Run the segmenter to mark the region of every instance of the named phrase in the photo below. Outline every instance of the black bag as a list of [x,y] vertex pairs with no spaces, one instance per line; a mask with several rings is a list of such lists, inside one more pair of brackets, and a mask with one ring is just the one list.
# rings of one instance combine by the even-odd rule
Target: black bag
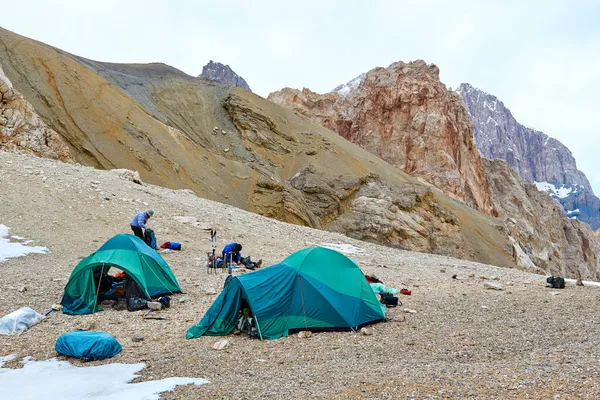
[[164,308],[169,308],[170,306],[170,297],[168,296],[163,296],[165,297],[160,297],[158,300],[159,304],[160,302]]
[[128,299],[127,303],[127,307],[128,311],[136,311],[147,307],[147,300],[137,297],[132,297]]
[[156,238],[153,230],[149,229],[146,229],[144,233],[144,240],[147,245],[153,249],[157,248]]
[[565,282],[564,278],[560,277],[557,277],[549,276],[546,281],[549,284],[551,288],[564,289],[565,287]]
[[399,302],[398,297],[391,295],[393,294],[386,293],[382,293],[380,296],[380,302],[386,306],[387,307],[397,307]]

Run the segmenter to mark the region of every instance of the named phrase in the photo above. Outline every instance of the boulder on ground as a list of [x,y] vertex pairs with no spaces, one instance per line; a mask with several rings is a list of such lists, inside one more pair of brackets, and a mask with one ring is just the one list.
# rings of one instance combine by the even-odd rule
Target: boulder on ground
[[119,177],[119,178],[124,180],[133,182],[137,184],[142,184],[142,182],[138,171],[133,171],[126,169],[113,169],[109,171]]

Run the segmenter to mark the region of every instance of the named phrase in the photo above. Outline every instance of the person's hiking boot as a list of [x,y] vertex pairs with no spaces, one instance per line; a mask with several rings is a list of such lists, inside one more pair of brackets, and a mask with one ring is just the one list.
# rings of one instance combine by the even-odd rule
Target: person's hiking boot
[[262,259],[259,259],[259,261],[255,263],[255,265],[258,269],[259,268],[262,266]]

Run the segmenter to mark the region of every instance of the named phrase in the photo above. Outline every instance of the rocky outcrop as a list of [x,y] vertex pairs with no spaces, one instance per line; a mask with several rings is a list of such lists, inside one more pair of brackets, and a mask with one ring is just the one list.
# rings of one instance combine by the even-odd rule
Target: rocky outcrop
[[590,224],[594,230],[600,228],[600,200],[595,196],[586,175],[577,169],[576,162],[569,149],[557,140],[541,132],[518,123],[508,108],[496,97],[478,89],[464,82],[456,90],[461,96],[474,126],[474,134],[477,147],[484,156],[491,159],[503,159],[514,169],[525,182],[537,184],[538,189],[545,191],[562,204],[569,217],[577,218]]
[[320,95],[307,89],[301,91],[287,88],[269,95],[270,100],[299,112],[406,172],[423,179],[475,208],[491,215],[497,215],[491,204],[481,157],[474,144],[471,125],[459,96],[449,90],[439,81],[439,70],[435,65],[418,61],[409,63],[397,62],[386,68],[376,68],[328,94]]
[[0,65],[0,149],[11,151],[17,151],[42,157],[70,161],[69,150],[58,134],[47,126],[37,114],[33,108],[13,86]]
[[[538,191],[535,186],[525,184],[506,162],[499,160],[490,161],[481,156],[473,141],[473,127],[460,98],[439,82],[437,67],[418,61],[413,63],[394,63],[388,69],[377,68],[335,89],[332,93],[320,95],[307,89],[300,90],[286,89],[271,94],[268,98],[306,116],[415,176],[422,178],[478,209],[499,217],[496,227],[508,238],[503,250],[510,254],[514,263],[526,270],[573,277],[578,273],[590,279],[600,278],[592,232],[587,225],[569,219],[549,196]],[[443,245],[450,249],[456,242],[447,226],[434,228],[449,240]],[[386,202],[379,196],[368,202],[371,209]],[[401,216],[395,216],[405,226],[412,226]],[[359,223],[364,235],[370,231]],[[385,224],[380,224],[378,228],[387,233]]]
[[559,276],[577,277],[578,272],[586,279],[600,280],[594,233],[587,224],[566,217],[560,205],[554,201],[545,193],[538,191],[535,185],[523,183],[517,173],[503,160],[484,160],[492,193],[492,201],[497,208],[502,210],[503,220],[501,229],[515,240],[514,256],[516,262],[531,270],[532,264],[547,273]]
[[209,63],[204,66],[201,74],[199,77],[223,83],[227,86],[240,88],[252,92],[246,81],[232,70],[229,66],[221,63],[210,60]]

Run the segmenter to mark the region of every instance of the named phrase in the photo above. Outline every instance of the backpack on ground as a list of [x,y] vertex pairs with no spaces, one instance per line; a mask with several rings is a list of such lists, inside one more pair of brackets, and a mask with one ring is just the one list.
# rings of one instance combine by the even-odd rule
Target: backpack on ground
[[157,249],[156,242],[156,238],[153,230],[149,229],[146,229],[144,233],[144,240],[147,245],[153,249]]
[[546,281],[550,286],[552,288],[562,289],[565,288],[565,282],[564,278],[560,277],[556,277],[550,276],[549,278],[548,276]]
[[[387,307],[394,307],[398,306],[399,301],[398,297],[392,295],[392,294],[383,292],[385,293],[380,293],[380,302]],[[402,304],[400,301],[400,305]]]
[[130,297],[127,301],[127,307],[128,311],[136,311],[142,309],[147,308],[147,300],[139,297]]

